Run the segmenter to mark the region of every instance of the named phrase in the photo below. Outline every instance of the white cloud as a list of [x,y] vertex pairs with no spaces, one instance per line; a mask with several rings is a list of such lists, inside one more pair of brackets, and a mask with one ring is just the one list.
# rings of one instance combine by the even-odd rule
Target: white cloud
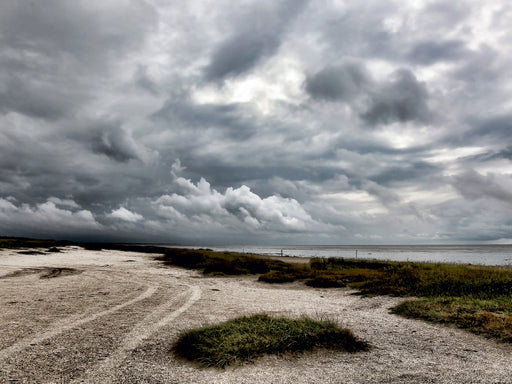
[[53,203],[57,206],[62,206],[72,208],[78,208],[80,207],[74,200],[70,199],[62,199],[55,197],[50,197],[47,201]]
[[159,215],[173,221],[196,223],[212,222],[224,228],[230,228],[234,230],[249,230],[303,231],[311,227],[315,223],[312,218],[296,200],[275,195],[263,198],[251,191],[249,187],[243,185],[238,188],[228,187],[223,194],[212,188],[209,182],[202,178],[195,184],[189,179],[179,177],[174,180],[174,184],[181,192],[164,195],[155,200],[154,204]]
[[[0,198],[0,229],[5,233],[9,233],[21,231],[27,231],[31,233],[46,234],[76,235],[92,233],[102,228],[102,224],[98,223],[92,213],[88,210],[81,209],[76,203],[72,204],[71,201],[63,201],[57,198],[51,197],[46,202],[33,205],[26,204],[16,205],[5,199]],[[64,208],[59,208],[55,203],[64,206]]]
[[116,210],[114,210],[108,215],[113,218],[118,219],[129,222],[135,222],[140,221],[144,219],[142,215],[133,212],[123,207],[121,207]]

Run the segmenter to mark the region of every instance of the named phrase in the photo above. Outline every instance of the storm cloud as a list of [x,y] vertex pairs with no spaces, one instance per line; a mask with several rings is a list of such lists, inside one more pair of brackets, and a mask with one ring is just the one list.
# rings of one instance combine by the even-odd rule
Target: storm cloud
[[390,75],[390,80],[379,88],[371,98],[371,103],[369,109],[361,115],[369,124],[374,125],[378,123],[392,123],[396,121],[403,123],[416,120],[420,122],[429,122],[431,115],[427,103],[428,97],[428,93],[425,86],[418,81],[413,73],[406,69],[400,69]]
[[343,65],[337,66],[330,66],[323,69],[319,72],[307,78],[306,85],[307,92],[316,98],[330,100],[342,100],[349,101],[359,95],[371,82],[366,70],[364,67],[355,63],[344,63]]
[[195,243],[314,243],[318,244],[496,242],[512,242],[511,99],[512,33],[509,22],[512,6],[503,0],[446,2],[426,1],[408,3],[374,0],[360,2],[278,0],[206,3],[202,1],[161,2],[113,0],[100,2],[54,0],[39,2],[6,0],[0,6],[0,234],[74,239]]
[[292,22],[297,13],[302,9],[305,0],[288,0],[279,2],[270,2],[266,1],[256,2],[248,6],[243,10],[241,15],[234,15],[233,32],[229,35],[215,48],[210,61],[205,70],[205,76],[207,80],[221,80],[229,76],[235,76],[245,73],[255,66],[261,60],[274,54],[280,46],[282,34],[286,31],[287,24]]

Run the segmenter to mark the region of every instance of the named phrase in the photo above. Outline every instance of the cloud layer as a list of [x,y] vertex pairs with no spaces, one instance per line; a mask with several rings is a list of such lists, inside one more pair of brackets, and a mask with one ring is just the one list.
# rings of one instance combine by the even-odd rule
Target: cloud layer
[[0,234],[82,239],[207,243],[315,243],[319,244],[384,243],[512,242],[511,99],[512,32],[509,23],[512,7],[504,0],[444,2],[438,1],[403,2],[370,0],[363,3],[332,1],[243,1],[236,6],[222,0],[213,5],[194,0],[171,5],[160,0],[112,0],[101,2],[50,0],[43,4],[7,0],[0,7]]

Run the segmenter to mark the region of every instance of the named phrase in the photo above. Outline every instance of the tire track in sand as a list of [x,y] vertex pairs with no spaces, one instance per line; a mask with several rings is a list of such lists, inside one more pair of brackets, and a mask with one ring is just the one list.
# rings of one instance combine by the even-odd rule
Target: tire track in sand
[[82,317],[85,315],[72,316],[61,320],[52,324],[52,328],[34,337],[24,339],[4,349],[0,350],[0,361],[7,358],[13,354],[23,350],[34,344],[37,344],[45,340],[58,335],[71,329],[75,328],[92,321],[100,317],[111,314],[133,304],[150,297],[156,292],[159,286],[155,285],[156,286],[150,286],[140,295],[132,299],[117,305],[107,310],[98,312],[86,317]]
[[[79,383],[90,383],[111,382],[117,374],[117,369],[125,358],[136,348],[140,345],[160,328],[168,324],[190,308],[201,296],[201,289],[197,286],[189,285],[190,290],[177,296],[163,304],[159,306],[154,310],[140,322],[134,326],[133,330],[126,335],[120,347],[100,363],[85,372],[83,376],[71,382],[72,384]],[[167,313],[170,308],[186,294],[191,291],[191,295],[183,305],[171,312]]]

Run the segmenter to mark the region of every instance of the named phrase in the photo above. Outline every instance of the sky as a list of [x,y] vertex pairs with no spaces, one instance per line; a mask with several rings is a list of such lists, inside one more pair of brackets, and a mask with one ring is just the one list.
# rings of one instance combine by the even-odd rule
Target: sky
[[504,0],[470,1],[308,0],[164,0],[44,1],[4,0],[0,1],[0,235],[96,241],[118,241],[193,244],[377,244],[512,243],[512,3]]

